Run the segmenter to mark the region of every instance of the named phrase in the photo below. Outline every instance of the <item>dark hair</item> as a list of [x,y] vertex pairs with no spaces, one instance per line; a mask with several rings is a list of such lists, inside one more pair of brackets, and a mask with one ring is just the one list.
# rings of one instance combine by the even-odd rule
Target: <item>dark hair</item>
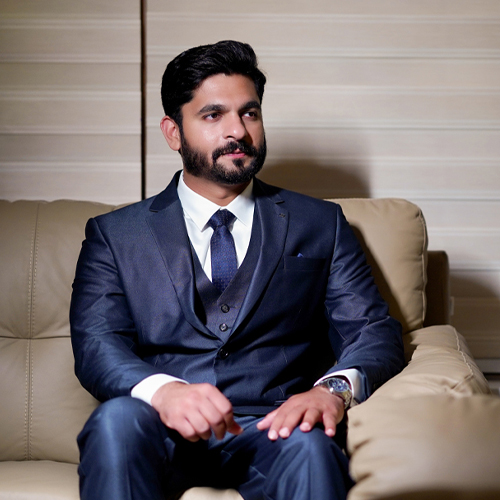
[[259,100],[262,102],[266,77],[257,66],[257,58],[254,51],[250,45],[241,42],[226,40],[214,44],[195,47],[185,51],[173,59],[167,66],[162,79],[161,96],[165,114],[174,120],[181,127],[182,121],[181,107],[192,100],[194,92],[202,83],[208,77],[219,74],[232,75],[237,74],[248,76],[254,83]]

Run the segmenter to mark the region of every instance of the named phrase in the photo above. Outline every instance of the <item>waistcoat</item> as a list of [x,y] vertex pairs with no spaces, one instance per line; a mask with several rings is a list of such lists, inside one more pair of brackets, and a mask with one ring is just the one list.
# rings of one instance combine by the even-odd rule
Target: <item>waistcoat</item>
[[233,331],[233,327],[249,287],[259,256],[261,244],[261,233],[257,213],[255,210],[251,236],[247,252],[243,261],[229,285],[221,294],[207,277],[193,248],[191,247],[194,266],[196,289],[195,311],[198,317],[210,332],[226,343]]

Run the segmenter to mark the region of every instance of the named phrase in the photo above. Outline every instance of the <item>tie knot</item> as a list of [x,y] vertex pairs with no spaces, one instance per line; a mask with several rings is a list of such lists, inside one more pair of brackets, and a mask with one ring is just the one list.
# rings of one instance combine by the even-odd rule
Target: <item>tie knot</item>
[[208,225],[214,229],[214,230],[218,227],[223,226],[227,226],[235,219],[235,215],[228,210],[225,209],[216,211],[208,222]]

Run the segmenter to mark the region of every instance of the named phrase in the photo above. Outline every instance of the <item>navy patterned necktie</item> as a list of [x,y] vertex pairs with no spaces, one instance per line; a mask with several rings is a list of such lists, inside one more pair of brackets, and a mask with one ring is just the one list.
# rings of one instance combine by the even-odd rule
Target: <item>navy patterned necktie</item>
[[208,221],[208,225],[213,228],[214,232],[211,238],[210,244],[211,254],[212,282],[221,293],[226,289],[237,270],[237,263],[235,246],[233,237],[228,227],[235,218],[234,214],[225,209],[216,212]]

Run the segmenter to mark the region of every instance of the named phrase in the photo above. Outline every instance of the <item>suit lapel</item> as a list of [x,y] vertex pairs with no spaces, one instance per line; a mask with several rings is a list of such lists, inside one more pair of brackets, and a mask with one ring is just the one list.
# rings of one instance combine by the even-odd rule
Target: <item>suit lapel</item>
[[[167,188],[157,196],[151,206],[147,220],[177,295],[181,307],[186,318],[196,329],[212,335],[195,314],[195,281],[190,244],[186,229],[181,205],[177,195],[178,173]],[[282,257],[288,229],[289,215],[277,191],[256,179],[254,185],[255,207],[257,211],[261,235],[261,245],[259,257],[247,292],[240,311],[233,327],[233,334],[252,309],[263,292]]]
[[255,207],[258,212],[258,218],[261,234],[261,245],[259,257],[248,290],[237,318],[233,327],[233,334],[244,319],[248,315],[263,292],[282,257],[288,230],[289,215],[280,196],[269,186],[255,179],[254,184]]
[[179,303],[188,322],[197,329],[213,336],[195,314],[195,289],[194,272],[190,244],[185,225],[182,207],[177,195],[177,184],[178,176],[177,174],[167,188],[157,196],[150,208],[150,212],[147,217],[147,221],[175,290]]

